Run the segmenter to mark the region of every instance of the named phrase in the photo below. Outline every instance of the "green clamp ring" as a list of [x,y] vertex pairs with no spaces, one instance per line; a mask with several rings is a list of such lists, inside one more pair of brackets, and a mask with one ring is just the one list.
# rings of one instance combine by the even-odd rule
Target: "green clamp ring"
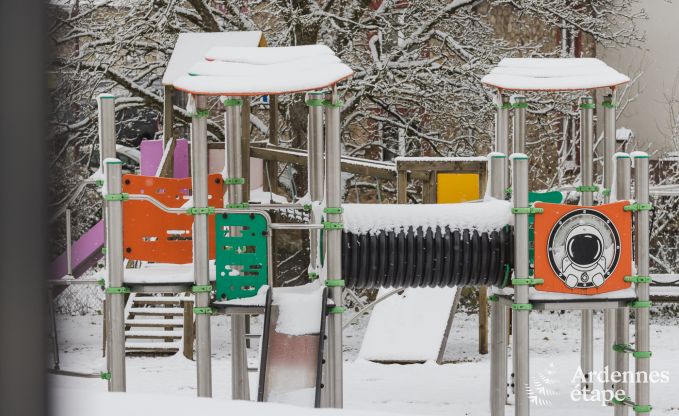
[[234,178],[225,178],[224,180],[224,184],[229,185],[241,185],[245,184],[245,179],[241,177],[236,177]]
[[513,286],[532,286],[537,285],[544,284],[544,279],[540,278],[515,278],[511,280],[511,282]]
[[191,114],[191,117],[196,118],[205,118],[209,116],[209,110],[207,109],[196,109],[195,113]]
[[651,210],[653,209],[653,205],[649,203],[632,203],[634,204],[627,205],[623,207],[624,211],[634,211],[632,212]]
[[308,275],[309,280],[314,280],[318,278],[319,277],[318,273],[314,272],[309,272]]
[[611,190],[608,188],[604,188],[601,192],[602,196],[607,197],[611,195]]
[[213,308],[209,307],[194,307],[193,309],[193,313],[197,315],[209,315],[213,314]]
[[614,396],[615,397],[611,398],[611,403],[619,406],[628,404],[625,402],[627,402],[631,401],[631,397],[627,396],[626,396],[622,399],[618,399]]
[[103,380],[111,380],[111,373],[109,372],[100,372],[100,378]]
[[513,303],[512,305],[512,309],[515,310],[525,310],[529,311],[533,309],[533,305],[529,303]]
[[652,411],[652,407],[649,403],[649,405],[642,405],[634,404],[633,407],[634,412],[639,413],[648,413]]
[[508,102],[503,103],[498,105],[498,104],[495,105],[497,109],[510,109],[512,108],[512,104]]
[[108,194],[104,195],[104,199],[107,201],[125,201],[129,200],[129,194],[127,193],[121,193],[119,194]]
[[105,279],[103,278],[97,280],[97,283],[100,287],[105,288],[106,284]]
[[512,213],[515,214],[540,214],[544,212],[544,208],[526,207],[514,207],[516,208],[512,208]]
[[335,306],[328,309],[328,313],[335,314],[340,314],[346,311],[346,308],[342,306]]
[[611,349],[615,352],[623,353],[630,352],[634,350],[632,346],[629,344],[614,344]]
[[602,107],[607,108],[616,108],[617,106],[618,105],[610,101],[603,101],[601,104]]
[[491,295],[488,297],[488,301],[492,302],[496,302],[499,301],[499,296],[497,295]]
[[512,187],[508,187],[505,189],[505,193],[508,195],[511,195],[512,193]]
[[225,208],[232,209],[247,209],[251,206],[250,205],[248,202],[244,202],[242,203],[231,203],[227,204]]
[[516,102],[512,104],[511,103],[511,108],[518,109],[524,108],[528,108],[528,103],[526,102]]
[[192,294],[193,293],[207,293],[211,292],[213,288],[212,285],[193,285],[191,289]]
[[635,358],[651,358],[652,354],[652,352],[650,351],[634,351],[631,355]]
[[650,301],[633,301],[628,303],[628,306],[632,308],[650,308],[652,304],[652,302]]
[[104,185],[105,181],[102,179],[99,179],[95,180],[95,186],[98,187],[102,187]]
[[652,283],[652,277],[650,276],[641,276],[633,275],[631,276],[624,276],[624,280],[625,282],[638,283]]
[[105,288],[105,293],[110,294],[126,294],[130,293],[130,289],[127,287],[123,286],[121,287],[109,287]]
[[190,215],[212,215],[216,212],[214,207],[191,207],[186,210],[186,213]]
[[323,223],[322,221],[323,228],[329,230],[340,230],[344,228],[343,223],[325,221]]
[[339,100],[333,103],[331,100],[323,100],[323,106],[328,107],[336,108],[340,108],[343,106],[343,102]]
[[587,186],[582,185],[577,187],[576,186],[576,191],[579,192],[597,192],[599,191],[599,187],[597,185],[593,185]]
[[344,212],[342,207],[327,207],[325,208],[324,208],[323,212],[327,214],[341,214]]
[[107,253],[107,249],[106,247],[102,247],[101,252],[102,255],[106,255]]
[[222,103],[225,107],[232,106],[239,106],[243,105],[243,101],[242,99],[232,98],[227,98],[222,101]]
[[303,210],[307,212],[310,212],[312,209],[312,205],[310,204],[304,204],[303,206]]
[[342,279],[328,279],[325,281],[325,285],[328,287],[344,287],[345,285],[345,281]]
[[312,107],[314,107],[323,106],[325,100],[321,99],[308,99],[310,100],[306,100],[306,102],[307,106]]
[[581,103],[579,106],[579,108],[584,109],[594,109],[596,108],[596,104],[592,103]]

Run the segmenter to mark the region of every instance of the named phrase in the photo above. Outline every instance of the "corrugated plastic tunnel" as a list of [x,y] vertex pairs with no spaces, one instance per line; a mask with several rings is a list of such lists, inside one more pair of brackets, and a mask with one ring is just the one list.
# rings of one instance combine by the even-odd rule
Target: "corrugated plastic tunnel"
[[[391,220],[402,224],[397,227],[379,225],[389,221],[390,210],[393,205],[382,205],[381,212],[375,212],[373,217],[366,205],[360,205],[360,210],[345,205],[345,227],[342,238],[342,266],[345,285],[351,288],[392,288],[474,286],[504,286],[509,271],[513,266],[513,231],[511,225],[510,207],[506,205],[493,207],[483,203],[471,204],[457,204],[452,213],[447,213],[432,220],[432,213],[422,212],[424,206],[410,205],[413,216]],[[473,226],[468,225],[490,208],[495,208],[484,214],[493,216]],[[478,212],[463,211],[461,205],[471,206]],[[456,213],[463,217],[452,218]],[[408,221],[413,225],[402,225]],[[440,215],[442,208],[436,208]],[[371,226],[364,226],[373,221]]]

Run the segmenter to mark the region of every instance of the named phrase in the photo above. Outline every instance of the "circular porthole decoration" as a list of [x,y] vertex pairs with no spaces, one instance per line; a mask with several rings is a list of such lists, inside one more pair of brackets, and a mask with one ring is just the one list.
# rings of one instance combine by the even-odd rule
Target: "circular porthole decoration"
[[567,286],[571,289],[586,289],[597,288],[603,285],[616,268],[620,259],[621,246],[620,241],[620,235],[612,220],[599,211],[584,208],[570,211],[558,219],[550,231],[547,243],[547,253],[550,266],[557,277]]

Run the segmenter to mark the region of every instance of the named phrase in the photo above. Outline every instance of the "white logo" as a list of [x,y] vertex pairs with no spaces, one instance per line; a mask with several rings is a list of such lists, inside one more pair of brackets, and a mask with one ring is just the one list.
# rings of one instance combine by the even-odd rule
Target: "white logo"
[[538,406],[550,406],[552,403],[551,398],[558,395],[558,391],[553,388],[553,385],[557,383],[553,376],[556,374],[554,362],[550,362],[546,370],[540,372],[535,376],[531,377],[531,383],[526,386],[527,395],[531,404]]

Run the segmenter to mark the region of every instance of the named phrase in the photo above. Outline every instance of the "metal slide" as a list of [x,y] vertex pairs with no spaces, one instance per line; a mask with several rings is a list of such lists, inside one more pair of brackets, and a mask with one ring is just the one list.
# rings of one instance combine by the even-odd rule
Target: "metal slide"
[[261,349],[258,401],[284,403],[312,407],[320,407],[324,336],[327,311],[327,289],[324,289],[318,300],[321,304],[320,333],[293,336],[278,332],[277,327],[280,323],[278,306],[271,301],[270,290],[267,296],[267,303]]

